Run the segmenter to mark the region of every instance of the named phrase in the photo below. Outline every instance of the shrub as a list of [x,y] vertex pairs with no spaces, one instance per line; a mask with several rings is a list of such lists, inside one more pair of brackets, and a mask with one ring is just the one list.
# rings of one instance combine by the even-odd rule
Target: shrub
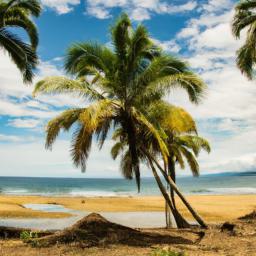
[[34,238],[38,238],[38,236],[37,232],[27,231],[23,231],[22,233],[21,231],[20,238],[20,239],[24,241],[24,242],[29,241],[29,240]]

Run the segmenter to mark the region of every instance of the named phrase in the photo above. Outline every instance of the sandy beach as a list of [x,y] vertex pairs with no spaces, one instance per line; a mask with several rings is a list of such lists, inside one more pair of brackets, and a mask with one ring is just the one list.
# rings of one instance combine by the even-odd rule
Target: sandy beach
[[[0,218],[62,218],[71,216],[71,213],[55,212],[46,212],[28,209],[24,208],[23,204],[54,204],[61,205],[69,209],[85,212],[108,212],[112,213],[133,212],[162,212],[164,209],[164,202],[162,197],[154,196],[121,197],[53,197],[31,196],[14,196],[0,195]],[[186,197],[193,206],[202,216],[207,222],[218,223],[235,219],[256,209],[256,195],[191,195]],[[178,199],[177,204],[183,214],[189,219],[192,218]]]

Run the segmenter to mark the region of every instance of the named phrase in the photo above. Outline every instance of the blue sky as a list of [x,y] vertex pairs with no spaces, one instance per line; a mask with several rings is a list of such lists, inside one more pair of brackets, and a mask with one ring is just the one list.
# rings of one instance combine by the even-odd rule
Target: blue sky
[[[64,75],[62,68],[62,58],[67,47],[73,42],[87,40],[108,44],[110,40],[108,31],[109,27],[122,11],[128,12],[135,26],[140,23],[146,25],[153,40],[167,51],[185,59],[190,63],[191,67],[199,73],[209,86],[206,98],[202,104],[196,107],[190,104],[184,92],[177,90],[166,96],[167,101],[186,108],[197,120],[200,134],[208,139],[213,147],[210,155],[202,153],[199,159],[202,173],[255,170],[256,160],[254,140],[256,135],[255,110],[256,93],[255,82],[249,82],[240,74],[235,65],[235,52],[242,43],[233,39],[230,27],[235,1],[228,0],[112,0],[41,0],[44,9],[43,14],[36,21],[40,35],[40,42],[39,49],[40,61],[35,82],[48,75]],[[6,176],[49,176],[82,177],[120,177],[118,163],[111,160],[109,152],[111,141],[107,141],[101,153],[93,146],[86,174],[81,174],[79,169],[73,168],[69,154],[69,134],[62,134],[51,152],[44,149],[44,127],[48,120],[58,114],[62,109],[72,106],[79,106],[87,104],[80,99],[74,99],[65,95],[55,96],[42,96],[37,99],[31,97],[32,86],[23,85],[19,73],[6,54],[0,50],[0,174]],[[143,175],[150,176],[148,170],[144,166]],[[189,169],[179,173],[189,175]]]

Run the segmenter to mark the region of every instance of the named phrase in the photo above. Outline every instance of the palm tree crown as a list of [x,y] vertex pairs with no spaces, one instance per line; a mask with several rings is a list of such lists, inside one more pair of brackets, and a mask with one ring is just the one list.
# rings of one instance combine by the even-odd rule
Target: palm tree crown
[[70,79],[63,77],[48,77],[36,84],[34,95],[41,93],[49,94],[56,93],[62,93],[77,94],[92,102],[88,107],[72,109],[67,110],[49,122],[47,129],[47,135],[46,144],[47,148],[52,146],[61,129],[68,131],[74,123],[76,129],[73,135],[71,150],[74,164],[81,167],[84,172],[94,134],[101,148],[109,132],[114,130],[114,133],[122,132],[127,139],[128,155],[131,161],[129,167],[130,174],[128,178],[135,177],[139,190],[140,186],[140,154],[139,145],[141,140],[140,131],[152,138],[153,143],[157,146],[162,157],[167,160],[169,152],[164,138],[167,136],[159,124],[150,119],[150,109],[155,108],[166,94],[174,88],[179,87],[187,91],[189,97],[192,102],[198,103],[202,97],[206,86],[201,79],[191,71],[186,63],[164,52],[158,47],[153,44],[145,27],[140,24],[136,29],[132,28],[131,23],[127,15],[123,14],[111,29],[113,49],[97,43],[87,42],[74,44],[68,50],[65,60],[65,68],[68,74],[72,75],[75,79]]
[[[0,48],[4,49],[9,55],[13,61],[22,73],[24,82],[31,82],[33,77],[33,70],[36,66],[37,62],[36,48],[38,44],[38,34],[37,29],[35,25],[31,19],[31,15],[37,17],[41,14],[41,8],[40,4],[38,0],[11,0],[7,1],[3,0],[0,0]],[[25,30],[28,35],[30,40],[30,44],[23,42],[19,37],[8,29],[12,27],[16,27]]]
[[250,79],[252,79],[254,71],[253,68],[256,62],[256,49],[255,45],[256,41],[256,0],[241,0],[236,6],[235,11],[235,15],[233,19],[232,28],[233,33],[236,38],[240,38],[241,32],[246,28],[246,39],[244,45],[238,50],[237,55],[237,65],[243,74],[244,74]]

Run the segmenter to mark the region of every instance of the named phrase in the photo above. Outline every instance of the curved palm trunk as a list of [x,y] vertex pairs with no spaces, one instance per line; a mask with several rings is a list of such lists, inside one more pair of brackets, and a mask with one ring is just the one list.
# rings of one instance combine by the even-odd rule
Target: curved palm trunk
[[180,214],[173,206],[168,194],[165,189],[163,184],[159,176],[158,175],[156,170],[153,164],[151,159],[149,157],[148,159],[149,163],[154,176],[157,183],[162,194],[165,199],[165,200],[168,205],[168,206],[171,210],[175,219],[178,228],[189,228],[190,226],[190,225]]
[[195,219],[201,226],[202,227],[206,228],[207,226],[206,224],[200,216],[193,208],[186,199],[180,191],[169,175],[166,175],[165,171],[163,169],[157,161],[152,157],[151,158],[158,168],[164,177],[167,182],[169,182],[170,185],[180,198],[181,200],[184,204]]
[[[175,166],[175,161],[174,156],[170,156],[168,159],[168,175],[170,176],[174,183],[176,183],[176,179]],[[176,208],[175,196],[173,188],[170,185],[170,194],[173,205],[176,210]]]

